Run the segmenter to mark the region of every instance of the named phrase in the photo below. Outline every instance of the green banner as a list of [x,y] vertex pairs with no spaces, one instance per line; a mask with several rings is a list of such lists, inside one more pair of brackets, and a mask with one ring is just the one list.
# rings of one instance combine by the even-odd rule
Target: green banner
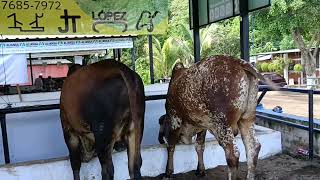
[[[240,15],[240,0],[202,0],[198,0],[199,12],[199,26],[205,26],[211,23],[217,22],[226,19],[236,16]],[[249,12],[263,8],[271,5],[271,0],[247,0],[248,2],[248,10]],[[192,0],[188,0],[191,8],[190,16],[191,14],[190,21],[190,26],[192,29],[192,6],[191,4]]]
[[248,0],[248,7],[249,11],[253,11],[257,9],[259,9],[263,7],[269,6],[271,4],[271,0]]
[[168,0],[6,0],[0,2],[0,20],[1,18],[0,34],[5,35],[66,35],[78,34],[85,35],[129,35],[152,34],[160,34],[165,33],[168,25]]

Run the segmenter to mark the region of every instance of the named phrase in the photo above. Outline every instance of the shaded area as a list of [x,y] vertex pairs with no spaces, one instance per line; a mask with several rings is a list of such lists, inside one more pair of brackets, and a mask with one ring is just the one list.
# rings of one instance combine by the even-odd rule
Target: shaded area
[[[258,180],[277,180],[281,179],[286,180],[318,180],[320,176],[320,159],[316,158],[313,162],[308,161],[305,157],[294,157],[284,154],[280,154],[282,155],[277,155],[270,158],[258,161],[258,165],[257,169],[256,178]],[[177,180],[182,180],[186,179],[191,180],[196,180],[200,179],[205,180],[213,180],[211,179],[219,180],[223,180],[227,179],[227,166],[219,166],[215,168],[207,170],[207,176],[200,178],[195,175],[195,170],[187,173],[179,174],[174,175],[172,179]],[[245,179],[246,175],[247,168],[246,163],[240,163],[239,169],[239,173],[240,179]],[[162,179],[161,176],[153,178],[144,178],[144,180],[158,180]]]

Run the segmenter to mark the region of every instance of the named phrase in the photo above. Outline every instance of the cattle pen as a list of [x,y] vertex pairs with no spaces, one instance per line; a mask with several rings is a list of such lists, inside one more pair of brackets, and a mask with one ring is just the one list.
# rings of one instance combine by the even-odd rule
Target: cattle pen
[[[20,118],[24,117],[24,113],[39,111],[49,112],[56,111],[56,117],[59,104],[51,103],[44,105],[25,106],[3,109],[0,110],[1,117],[2,137],[2,143],[4,158],[4,164],[0,167],[2,175],[7,179],[14,178],[9,174],[12,169],[23,179],[25,172],[31,169],[37,169],[32,177],[36,179],[40,176],[42,171],[55,170],[51,173],[61,174],[62,173],[66,174],[66,177],[61,179],[69,179],[71,172],[67,158],[67,154],[64,150],[55,154],[45,155],[37,158],[31,156],[24,159],[22,157],[28,154],[23,155],[16,148],[14,144],[19,143],[31,143],[29,142],[17,142],[17,138],[12,133],[15,131],[10,130],[8,135],[6,127],[8,122],[10,127],[14,127],[10,121],[15,121],[12,115],[17,114],[21,114]],[[165,147],[156,143],[158,126],[157,120],[164,112],[164,101],[168,84],[156,84],[146,87],[146,103],[147,107],[145,116],[146,122],[146,128],[144,134],[144,145],[142,149],[143,162],[142,171],[142,176],[158,176],[164,172],[166,155],[166,151]],[[262,149],[259,158],[264,159],[270,157],[283,151],[283,146],[282,142],[284,137],[284,133],[257,126],[256,131],[259,139],[262,144]],[[175,154],[175,158],[179,159],[175,169],[175,173],[181,173],[190,171],[196,169],[196,155],[193,145],[179,145]],[[261,111],[257,107],[257,124],[265,126],[261,121],[272,123],[279,123],[287,127],[293,127],[309,133],[307,134],[320,133],[318,128],[313,129],[303,124],[295,123],[291,121],[287,121],[283,118],[279,116],[273,116]],[[205,158],[205,163],[207,168],[213,168],[219,165],[225,165],[224,158],[218,158],[224,156],[222,150],[212,136],[208,136],[206,146],[205,156],[211,158]],[[99,164],[97,158],[91,162],[84,165],[84,175],[89,179],[99,176]],[[115,169],[122,169],[126,169],[126,152],[118,152],[113,155],[115,163]],[[313,103],[312,98],[313,94],[319,94],[319,91],[307,90],[302,91],[298,90],[289,90],[304,93],[308,93],[311,107],[309,109],[310,117],[312,117],[313,111],[312,105]],[[245,161],[244,148],[238,136],[237,141],[241,153],[240,161]],[[128,177],[128,173],[118,172],[116,170],[115,175],[116,179],[123,179]],[[60,133],[60,137],[48,137],[59,139],[55,146],[64,146],[63,140]],[[269,89],[261,85],[260,90],[262,94],[259,99],[261,100],[263,96]],[[46,143],[41,145],[42,141],[38,143],[31,142],[35,147],[46,146]],[[312,138],[309,138],[310,147],[309,151],[313,151]],[[60,123],[57,116],[54,121]],[[50,147],[56,152],[58,148]],[[20,147],[24,147],[28,144],[24,145],[20,144]],[[53,177],[48,177],[48,179],[56,179]],[[288,91],[284,87],[282,91]],[[312,121],[310,121],[310,127],[312,127]],[[55,132],[59,127],[55,126]],[[20,126],[16,131],[21,129]],[[47,149],[42,151],[49,151]],[[183,158],[190,157],[190,159]],[[47,115],[52,116],[52,114]]]

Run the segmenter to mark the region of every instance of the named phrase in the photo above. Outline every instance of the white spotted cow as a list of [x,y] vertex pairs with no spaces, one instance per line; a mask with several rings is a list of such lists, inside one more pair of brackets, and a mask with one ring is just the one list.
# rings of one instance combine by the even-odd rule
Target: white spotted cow
[[202,61],[188,68],[184,68],[181,63],[176,64],[173,70],[166,101],[166,114],[161,117],[159,121],[160,125],[159,138],[160,143],[167,141],[168,158],[166,170],[166,176],[169,177],[173,174],[173,154],[177,143],[191,144],[193,135],[197,135],[196,142],[196,151],[198,155],[198,163],[197,174],[201,176],[205,175],[205,169],[203,161],[204,143],[207,130],[215,136],[220,145],[224,150],[228,167],[228,179],[236,179],[239,160],[239,152],[234,141],[239,130],[245,146],[248,166],[247,179],[254,179],[255,175],[255,170],[261,145],[256,138],[254,128],[258,89],[257,83],[259,79],[271,84],[273,83],[267,81],[250,64],[242,60],[227,56],[213,56]]

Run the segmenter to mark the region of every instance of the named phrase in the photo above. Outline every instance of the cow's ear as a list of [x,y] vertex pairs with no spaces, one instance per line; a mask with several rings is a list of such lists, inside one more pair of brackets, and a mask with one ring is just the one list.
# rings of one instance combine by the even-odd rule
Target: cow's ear
[[173,71],[180,70],[178,69],[183,69],[184,67],[183,63],[179,62],[177,63],[176,63],[173,69]]

